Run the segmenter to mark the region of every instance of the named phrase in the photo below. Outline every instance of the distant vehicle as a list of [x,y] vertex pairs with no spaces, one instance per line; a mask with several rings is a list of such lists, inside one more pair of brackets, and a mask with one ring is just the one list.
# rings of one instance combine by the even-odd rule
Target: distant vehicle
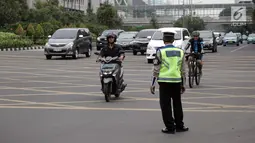
[[242,39],[245,40],[247,40],[248,36],[244,34],[243,36],[242,34]]
[[85,54],[87,58],[91,56],[92,48],[92,37],[90,34],[89,29],[85,28],[61,28],[63,29],[59,29],[51,36],[52,35],[47,36],[49,37],[49,39],[45,46],[44,50],[44,54],[46,57],[46,59],[51,59],[53,55],[54,56],[61,56],[64,58],[67,56],[71,56],[75,59],[79,58],[79,54]]
[[143,30],[142,30],[137,34],[135,38],[130,44],[132,45],[133,55],[137,55],[138,51],[139,53],[140,51],[141,55],[144,55],[145,51],[146,53],[147,46],[153,35],[157,30],[158,29],[145,29]]
[[99,34],[99,37],[97,39],[96,46],[98,51],[102,49],[100,48],[102,48],[107,45],[107,43],[106,36],[110,33],[114,33],[117,37],[121,34],[120,33],[124,32],[124,30],[114,29],[110,29],[112,30],[106,30],[101,33],[103,34]]
[[238,47],[240,42],[238,35],[237,37],[237,34],[233,33],[227,33],[225,36],[223,42],[224,40],[223,45],[224,46],[225,46],[229,44],[236,44]]
[[119,36],[116,43],[117,44],[121,45],[124,50],[130,50],[132,47],[130,43],[131,42],[133,41],[136,36],[138,32],[136,31],[130,31],[128,32],[122,32]]
[[203,48],[207,50],[212,50],[212,52],[217,52],[217,46],[216,37],[212,31],[202,30],[204,31],[199,31],[200,35],[200,36],[203,40],[204,42],[204,46]]
[[223,38],[224,38],[222,34],[218,32],[214,32],[215,38],[216,36],[216,41],[218,45],[222,45],[223,43]]
[[252,43],[255,44],[255,34],[249,34],[248,39],[247,37],[247,42],[248,44]]
[[234,33],[237,34],[239,40],[239,44],[240,42],[242,45],[243,41],[241,33]]
[[[147,47],[146,55],[147,61],[148,63],[152,63],[155,58],[156,52],[157,49],[164,46],[165,45],[163,41],[163,35],[162,30],[166,30],[164,29],[170,30],[174,30],[178,33],[176,34],[175,35],[175,40],[173,44],[173,45],[182,49],[186,49],[185,48],[190,38],[190,34],[188,30],[185,28],[172,27],[169,27],[165,28],[161,28],[156,31],[152,37],[152,38]],[[189,51],[188,49],[187,51]]]

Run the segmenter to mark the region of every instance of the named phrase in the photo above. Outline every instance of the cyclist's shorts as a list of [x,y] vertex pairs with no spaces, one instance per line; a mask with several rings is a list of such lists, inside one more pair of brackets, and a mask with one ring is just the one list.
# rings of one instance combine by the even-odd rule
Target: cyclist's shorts
[[197,57],[197,60],[202,60],[203,56],[202,53],[201,55]]

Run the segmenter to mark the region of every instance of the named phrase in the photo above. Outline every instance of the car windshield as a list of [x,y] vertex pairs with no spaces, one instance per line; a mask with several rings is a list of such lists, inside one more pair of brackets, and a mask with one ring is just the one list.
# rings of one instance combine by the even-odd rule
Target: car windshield
[[75,29],[65,29],[61,30],[57,30],[52,36],[51,39],[75,39],[77,35],[77,30]]
[[135,33],[121,33],[118,38],[121,39],[131,39],[137,34]]
[[147,38],[149,36],[154,36],[152,35],[156,32],[154,31],[141,31],[137,34],[136,38]]
[[212,38],[212,33],[211,32],[203,31],[199,31],[201,39],[202,38]]
[[249,37],[255,37],[255,34],[250,34]]
[[237,35],[233,33],[229,33],[224,36],[226,37],[237,37]]
[[102,34],[102,36],[106,36],[110,33],[115,33],[113,34],[118,35],[118,31],[114,30],[105,30]]
[[[153,34],[152,40],[163,40],[163,35],[161,31],[156,31],[158,32],[155,32],[154,36]],[[177,31],[176,30],[177,34],[175,34],[174,38],[175,36],[175,40],[180,40],[181,38],[181,31]]]

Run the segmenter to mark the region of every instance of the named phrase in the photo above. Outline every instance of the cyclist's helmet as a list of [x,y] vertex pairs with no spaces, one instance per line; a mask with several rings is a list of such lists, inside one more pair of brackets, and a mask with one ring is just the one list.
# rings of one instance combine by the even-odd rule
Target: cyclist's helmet
[[192,36],[195,37],[199,37],[200,35],[201,34],[197,31],[193,31],[195,32],[192,32]]
[[114,42],[116,42],[117,36],[113,33],[109,33],[106,37],[108,42],[109,38],[114,38]]

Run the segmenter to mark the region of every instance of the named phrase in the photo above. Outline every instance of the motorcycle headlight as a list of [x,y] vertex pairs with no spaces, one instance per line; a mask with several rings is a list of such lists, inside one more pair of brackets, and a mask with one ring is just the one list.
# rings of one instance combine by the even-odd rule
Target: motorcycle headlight
[[103,72],[104,75],[111,74],[113,73],[111,72]]

